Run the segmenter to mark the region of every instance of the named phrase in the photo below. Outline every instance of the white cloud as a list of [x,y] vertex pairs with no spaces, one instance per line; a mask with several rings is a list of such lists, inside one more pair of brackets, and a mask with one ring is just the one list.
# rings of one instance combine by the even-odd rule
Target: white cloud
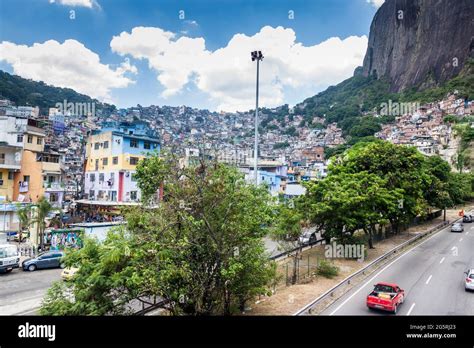
[[368,3],[372,5],[373,7],[378,8],[386,1],[384,0],[366,0],[367,2]]
[[114,88],[123,88],[135,82],[124,75],[128,72],[137,73],[136,67],[127,60],[113,70],[109,65],[101,64],[99,55],[87,48],[80,42],[71,39],[65,40],[62,44],[54,40],[50,40],[43,43],[36,43],[31,46],[19,45],[6,41],[0,42],[0,61],[5,61],[12,66],[14,73],[22,77],[44,82],[55,86],[72,88],[78,92],[106,101],[110,102],[110,90]]
[[[285,103],[285,89],[312,90],[337,83],[353,74],[354,69],[362,63],[367,45],[367,36],[353,36],[343,39],[334,37],[313,46],[306,46],[297,42],[295,32],[290,28],[264,26],[256,35],[235,34],[226,46],[212,52],[206,49],[204,38],[177,37],[174,33],[151,27],[137,27],[132,29],[131,33],[125,32],[113,37],[110,44],[113,51],[123,55],[128,55],[137,59],[147,59],[149,66],[157,72],[157,79],[164,86],[163,97],[169,97],[182,91],[184,86],[190,82],[194,83],[199,89],[207,93],[212,101],[218,104],[218,109],[233,111],[254,108],[255,80],[255,63],[250,60],[250,52],[254,50],[262,50],[265,57],[260,68],[260,102],[262,106],[271,107]],[[308,96],[302,95],[301,100]]]
[[94,6],[99,7],[100,7],[97,1],[95,0],[49,0],[50,3],[56,3],[67,6],[78,7],[82,7],[93,8]]

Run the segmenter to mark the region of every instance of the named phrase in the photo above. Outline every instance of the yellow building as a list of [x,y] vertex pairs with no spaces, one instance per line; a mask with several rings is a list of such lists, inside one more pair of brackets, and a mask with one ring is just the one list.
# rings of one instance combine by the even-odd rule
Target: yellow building
[[157,137],[152,134],[150,130],[139,125],[122,124],[118,126],[107,128],[93,132],[89,138],[86,149],[86,161],[84,187],[87,199],[91,201],[118,202],[138,202],[141,196],[134,177],[135,169],[139,161],[146,156],[147,152],[159,150],[159,142]]

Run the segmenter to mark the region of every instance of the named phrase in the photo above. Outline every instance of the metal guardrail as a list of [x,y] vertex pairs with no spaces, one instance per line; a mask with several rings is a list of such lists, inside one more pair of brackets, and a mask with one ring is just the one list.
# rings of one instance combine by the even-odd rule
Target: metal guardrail
[[302,246],[297,247],[292,249],[270,257],[269,259],[274,260],[285,257],[301,248],[301,251],[304,251],[312,248],[313,246],[323,242],[325,239],[323,238],[321,239],[319,239],[312,242],[307,243]]
[[363,274],[365,275],[368,269],[373,267],[379,264],[383,261],[405,248],[408,245],[412,244],[417,241],[441,229],[450,224],[450,221],[445,221],[437,226],[432,228],[424,233],[420,234],[401,244],[395,247],[386,253],[382,255],[363,268],[352,274],[317,298],[292,315],[297,316],[302,315],[306,313],[310,314],[313,307],[325,300],[329,297],[332,297],[335,291],[340,288],[347,285],[351,285],[351,280],[360,275]]

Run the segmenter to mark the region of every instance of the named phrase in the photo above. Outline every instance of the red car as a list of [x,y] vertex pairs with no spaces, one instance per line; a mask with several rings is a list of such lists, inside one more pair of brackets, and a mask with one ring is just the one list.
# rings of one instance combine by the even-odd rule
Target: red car
[[404,302],[405,292],[398,285],[389,283],[384,283],[382,282],[375,285],[373,290],[367,297],[366,303],[369,309],[379,309],[392,312],[395,314],[397,313],[398,306]]

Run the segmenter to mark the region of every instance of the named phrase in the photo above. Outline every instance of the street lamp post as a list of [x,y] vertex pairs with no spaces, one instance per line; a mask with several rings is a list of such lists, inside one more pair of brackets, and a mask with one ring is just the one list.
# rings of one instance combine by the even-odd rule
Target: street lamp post
[[257,61],[256,85],[256,98],[255,121],[255,132],[254,155],[254,175],[255,185],[257,185],[258,179],[258,171],[257,173],[258,167],[258,108],[259,86],[259,62],[264,58],[261,51],[251,51],[251,57],[252,61]]

